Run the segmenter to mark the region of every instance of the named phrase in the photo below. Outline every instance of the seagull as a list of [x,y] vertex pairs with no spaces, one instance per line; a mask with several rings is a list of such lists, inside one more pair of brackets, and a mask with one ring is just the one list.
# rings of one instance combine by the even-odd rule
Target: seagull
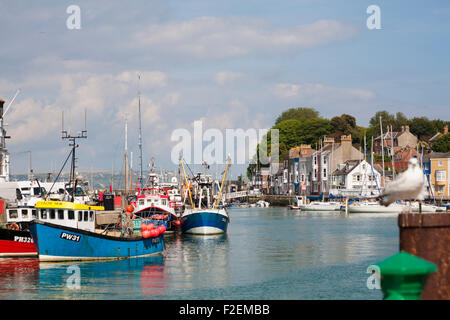
[[423,200],[425,192],[424,187],[424,175],[419,165],[417,158],[411,158],[408,163],[408,169],[404,172],[399,175],[398,178],[388,184],[378,199],[380,203],[385,206],[388,206],[392,203],[398,200],[402,200],[413,199]]

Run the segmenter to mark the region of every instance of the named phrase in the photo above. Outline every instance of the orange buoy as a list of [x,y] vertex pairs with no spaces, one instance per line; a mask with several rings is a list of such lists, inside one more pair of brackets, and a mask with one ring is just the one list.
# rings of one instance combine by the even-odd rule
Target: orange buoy
[[131,205],[127,205],[126,210],[128,213],[132,213],[134,211],[134,207]]
[[163,225],[161,225],[157,228],[159,229],[159,233],[161,234],[165,232],[166,231],[166,227]]
[[151,234],[149,230],[144,230],[142,233],[142,237],[144,238],[148,238],[152,235]]
[[150,230],[154,229],[155,227],[156,226],[152,223],[151,223],[147,225],[147,229]]

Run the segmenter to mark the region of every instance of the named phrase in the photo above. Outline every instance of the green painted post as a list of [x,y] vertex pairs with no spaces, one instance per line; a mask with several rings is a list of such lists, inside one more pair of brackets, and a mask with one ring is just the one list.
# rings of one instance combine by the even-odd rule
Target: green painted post
[[379,268],[381,279],[381,288],[384,295],[383,300],[420,300],[420,296],[429,274],[437,271],[437,266],[434,264],[422,259],[403,251],[402,251],[397,254],[379,262],[373,264]]

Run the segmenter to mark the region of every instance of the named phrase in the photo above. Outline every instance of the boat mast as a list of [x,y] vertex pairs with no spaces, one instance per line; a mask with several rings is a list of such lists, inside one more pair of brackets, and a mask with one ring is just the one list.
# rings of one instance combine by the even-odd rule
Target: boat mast
[[395,155],[394,149],[393,136],[393,132],[392,125],[390,126],[391,140],[391,149],[392,165],[392,169],[393,181],[395,178],[395,174],[394,157],[394,153]]
[[193,203],[191,190],[189,186],[189,181],[188,181],[184,166],[182,157],[181,159],[180,157],[180,163],[182,167],[183,173],[185,178],[186,188],[188,188],[189,196],[191,204],[192,209],[194,209],[194,203]]
[[140,93],[140,85],[139,87],[140,79],[140,74],[138,74],[138,104],[139,124],[139,139],[138,143],[139,149],[139,154],[140,168],[139,175],[138,179],[139,187],[142,187],[143,175],[143,171],[142,144],[142,137],[141,118],[141,112]]
[[128,182],[127,175],[127,169],[128,171],[127,164],[128,161],[127,156],[127,147],[128,149],[127,142],[127,117],[125,117],[125,138],[124,157],[125,167],[124,174],[124,179],[125,177],[124,185],[124,193],[126,197],[127,195],[127,186]]
[[74,201],[76,185],[75,173],[76,171],[76,156],[75,152],[77,147],[79,146],[76,142],[77,139],[83,139],[87,138],[86,117],[86,108],[85,111],[85,129],[80,132],[77,136],[72,136],[72,134],[67,132],[64,128],[64,113],[62,116],[62,137],[63,141],[65,139],[69,140],[69,144],[72,148],[72,152],[71,153],[72,155],[71,168],[69,184],[73,183],[71,199],[71,203],[72,202]]
[[222,180],[222,181],[219,192],[216,202],[214,206],[214,209],[216,209],[220,201],[220,197],[222,192],[222,190],[225,180],[230,163],[230,157],[227,158],[226,166]]
[[379,120],[380,118],[380,123],[381,141],[382,159],[382,164],[383,178],[383,182],[382,184],[384,190],[385,184],[385,176],[384,159],[384,142],[383,133],[382,122],[382,118],[380,115]]

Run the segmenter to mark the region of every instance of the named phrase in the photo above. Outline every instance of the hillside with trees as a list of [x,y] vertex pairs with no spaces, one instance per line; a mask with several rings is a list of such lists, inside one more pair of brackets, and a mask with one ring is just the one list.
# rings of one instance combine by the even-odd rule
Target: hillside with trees
[[[335,141],[339,142],[342,135],[352,135],[353,144],[357,147],[361,146],[365,135],[369,141],[373,135],[374,139],[380,135],[380,115],[382,120],[383,132],[386,132],[392,126],[393,131],[401,131],[402,126],[408,125],[412,134],[417,136],[419,140],[426,141],[438,132],[442,132],[445,125],[450,125],[450,121],[446,121],[439,119],[431,120],[426,117],[415,117],[408,119],[403,113],[399,112],[392,114],[385,110],[376,112],[369,122],[369,127],[358,126],[355,117],[351,115],[345,114],[328,119],[321,117],[319,112],[313,108],[301,107],[297,108],[291,108],[283,112],[276,119],[275,123],[271,129],[279,129],[279,159],[281,160],[287,156],[291,148],[304,144],[308,144],[317,149],[321,140],[325,136],[335,137]],[[450,149],[450,133],[439,138],[433,146],[433,151],[444,150],[438,152],[448,152]],[[258,146],[257,150],[263,150],[268,149],[267,154],[271,155],[270,145],[271,139],[270,131]],[[263,161],[255,157],[247,170],[247,176],[254,172],[257,163],[262,167],[267,166],[268,161]],[[422,145],[427,146],[424,142]]]

